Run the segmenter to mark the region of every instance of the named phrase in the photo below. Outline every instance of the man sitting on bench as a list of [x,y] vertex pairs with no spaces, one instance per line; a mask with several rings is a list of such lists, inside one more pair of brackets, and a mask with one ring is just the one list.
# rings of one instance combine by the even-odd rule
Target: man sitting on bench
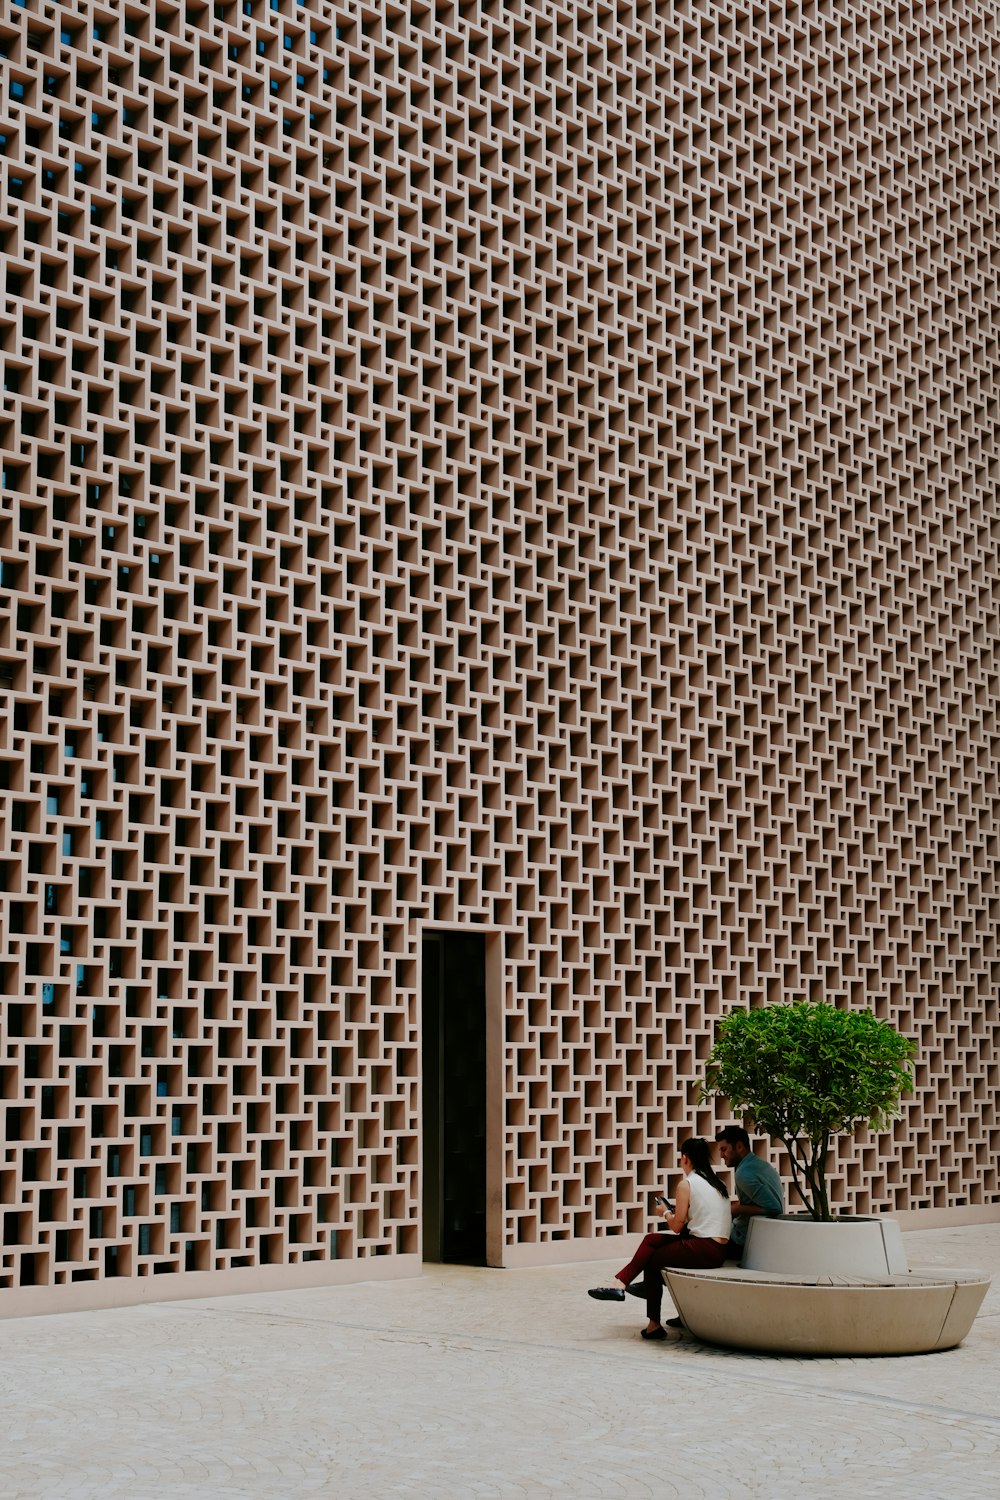
[[730,1125],[718,1132],[715,1137],[724,1165],[733,1169],[737,1198],[732,1204],[733,1221],[728,1258],[742,1259],[751,1217],[760,1214],[778,1218],[784,1211],[784,1190],[779,1174],[771,1164],[753,1153],[747,1131],[742,1126]]

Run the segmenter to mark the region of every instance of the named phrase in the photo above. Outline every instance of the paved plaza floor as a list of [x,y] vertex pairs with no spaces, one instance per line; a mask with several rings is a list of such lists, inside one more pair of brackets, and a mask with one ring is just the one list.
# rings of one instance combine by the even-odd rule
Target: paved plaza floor
[[907,1233],[909,1264],[989,1269],[995,1283],[966,1343],[952,1352],[877,1360],[775,1358],[708,1348],[683,1335],[661,1345],[641,1342],[642,1306],[595,1303],[585,1291],[614,1271],[618,1262],[516,1271],[432,1267],[416,1279],[0,1321],[0,1495],[6,1500],[339,1500],[573,1497],[739,1500],[899,1496],[911,1500],[996,1500],[1000,1493],[1000,1225]]

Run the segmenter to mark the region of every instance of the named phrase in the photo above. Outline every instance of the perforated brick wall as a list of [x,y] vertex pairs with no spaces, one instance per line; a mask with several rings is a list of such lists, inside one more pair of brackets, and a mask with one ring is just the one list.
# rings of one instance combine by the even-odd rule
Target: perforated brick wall
[[843,1206],[972,1210],[1000,1204],[998,1117],[998,394],[998,14],[995,4],[743,3],[321,3],[25,4],[0,18],[4,389],[0,601],[3,1035],[2,1288],[417,1252],[419,1245],[419,922],[502,930],[504,1225],[510,1248],[646,1228],[650,1189],[674,1168],[680,1136],[717,1123],[695,1098],[717,1018],[736,1005],[815,995],[874,1008],[919,1041],[918,1086],[897,1124],[839,1157],[834,1195]]

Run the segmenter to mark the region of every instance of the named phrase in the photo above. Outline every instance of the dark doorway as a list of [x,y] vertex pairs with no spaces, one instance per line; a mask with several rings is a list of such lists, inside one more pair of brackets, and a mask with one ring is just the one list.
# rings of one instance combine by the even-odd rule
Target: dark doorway
[[442,931],[425,934],[423,948],[422,999],[423,1139],[423,1256],[426,1261],[486,1265],[486,940],[483,934]]

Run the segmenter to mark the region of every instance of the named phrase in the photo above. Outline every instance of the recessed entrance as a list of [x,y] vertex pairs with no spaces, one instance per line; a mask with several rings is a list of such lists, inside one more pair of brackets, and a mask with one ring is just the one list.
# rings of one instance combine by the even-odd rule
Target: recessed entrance
[[487,1264],[487,1033],[486,934],[435,930],[424,934],[422,983],[423,1157],[423,1258],[429,1261],[481,1265]]

